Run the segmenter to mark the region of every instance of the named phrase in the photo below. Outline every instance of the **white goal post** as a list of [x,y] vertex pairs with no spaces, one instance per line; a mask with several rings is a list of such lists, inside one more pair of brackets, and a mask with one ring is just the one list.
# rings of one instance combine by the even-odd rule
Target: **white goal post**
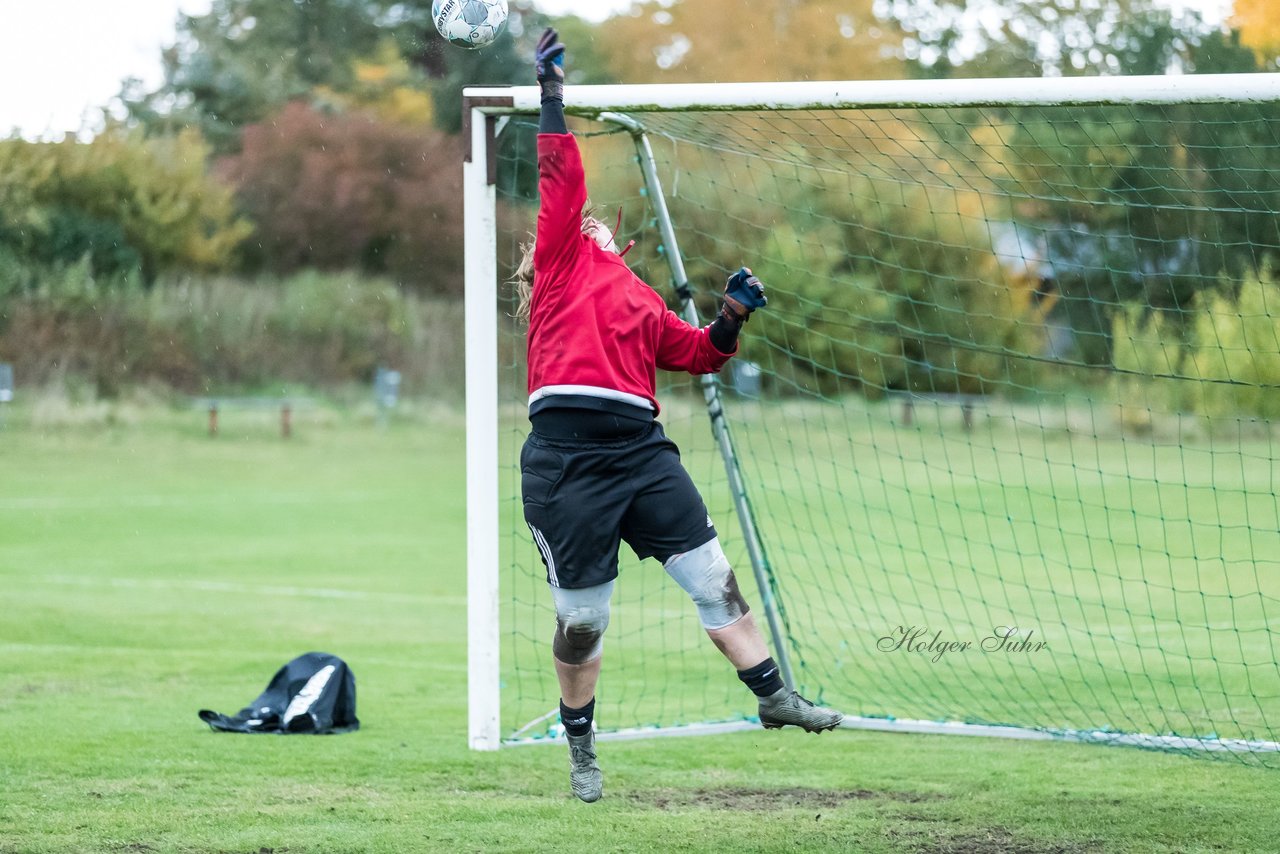
[[[499,596],[501,526],[499,440],[499,286],[497,197],[498,141],[510,118],[537,116],[540,92],[536,86],[468,88],[464,91],[464,128],[470,143],[464,166],[465,262],[468,692],[468,742],[473,750],[495,750],[502,746]],[[817,82],[797,83],[570,86],[565,89],[565,113],[630,133],[676,286],[685,284],[682,258],[652,155],[646,160],[645,114],[659,112],[785,111],[1042,106],[1280,103],[1280,73],[1182,76]],[[1269,753],[1280,750],[1280,744],[1270,740],[1194,738],[1172,735],[890,718],[850,717],[845,724],[851,728],[1129,744],[1147,747]],[[751,557],[777,657],[790,678],[786,644],[761,566],[755,525],[714,380],[708,378],[703,386],[715,438],[725,464],[746,547]],[[742,729],[742,721],[712,726],[670,728],[672,734]],[[684,301],[686,319],[697,321],[691,298]],[[616,733],[615,737],[645,736],[648,729]]]

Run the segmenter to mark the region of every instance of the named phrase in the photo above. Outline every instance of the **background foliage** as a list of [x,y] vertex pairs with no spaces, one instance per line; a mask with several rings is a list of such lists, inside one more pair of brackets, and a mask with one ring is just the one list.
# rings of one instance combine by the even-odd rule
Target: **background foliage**
[[[649,1],[600,23],[544,16],[525,2],[514,2],[507,35],[486,51],[456,51],[434,35],[428,0],[214,0],[208,13],[179,19],[176,42],[163,52],[164,80],[154,89],[126,80],[120,93],[128,119],[85,140],[0,142],[0,305],[9,322],[0,358],[49,364],[48,353],[21,353],[12,319],[90,279],[99,300],[117,289],[133,301],[138,288],[170,289],[193,274],[218,273],[223,291],[236,276],[247,304],[260,289],[317,289],[314,305],[330,305],[315,270],[376,279],[367,290],[453,299],[461,292],[460,96],[463,85],[529,83],[532,42],[545,24],[555,22],[569,45],[569,84],[1031,75],[1035,76],[1236,72],[1276,68],[1280,39],[1267,2],[1240,0],[1224,26],[1152,0],[859,1],[836,8],[818,0],[770,0],[753,6],[748,26],[723,26],[742,9],[728,0]],[[773,366],[782,384],[875,395],[891,389],[980,392],[1032,385],[1030,363],[1012,356],[1044,352],[1049,324],[1072,330],[1071,362],[1104,369],[1121,365],[1116,336],[1154,329],[1193,350],[1214,329],[1215,308],[1247,300],[1280,247],[1280,155],[1270,136],[1280,116],[1267,107],[1245,122],[1227,108],[1195,109],[1081,110],[1051,124],[1033,110],[961,111],[923,132],[910,116],[876,117],[881,136],[839,140],[828,130],[789,146],[852,146],[875,167],[877,149],[911,138],[919,168],[943,176],[968,157],[1004,163],[1007,183],[967,188],[949,178],[953,201],[925,218],[889,198],[870,173],[843,210],[830,210],[830,194],[792,199],[767,215],[754,200],[682,211],[690,273],[707,282],[720,275],[725,247],[767,238],[775,250],[760,271],[792,292],[756,333],[752,358],[787,350],[794,356]],[[1042,236],[1059,269],[1048,301],[1041,283],[1002,270],[989,239],[954,225],[980,208],[979,193],[1021,192],[1013,226]],[[504,161],[499,182],[518,201],[504,217],[528,218],[536,202],[531,137],[525,135]],[[199,359],[164,376],[183,388],[225,377]],[[725,145],[774,145],[766,130],[725,132]],[[327,361],[335,381],[367,369],[373,359]],[[843,258],[810,251],[833,242],[850,248]],[[1096,187],[1092,195],[1063,198],[1061,186]],[[593,188],[617,196],[607,177],[593,176]],[[335,303],[334,330],[346,322]],[[742,176],[709,176],[730,184]]]
[[23,284],[25,262],[52,264],[77,261],[85,255],[96,270],[107,273],[136,271],[148,280],[167,268],[212,269],[227,266],[236,248],[251,231],[249,223],[235,213],[231,189],[211,179],[206,168],[207,148],[195,131],[184,131],[172,136],[146,138],[141,132],[112,126],[86,144],[70,139],[55,143],[32,143],[18,139],[0,140],[0,259],[8,259],[0,270],[0,294]]
[[182,277],[162,278],[148,291],[125,279],[97,276],[84,261],[46,275],[38,289],[9,297],[0,308],[0,353],[8,354],[23,385],[58,385],[69,381],[89,383],[99,395],[112,396],[132,385],[156,386],[187,394],[278,393],[283,388],[314,388],[366,382],[378,366],[393,366],[402,373],[405,391],[426,392],[448,399],[460,398],[463,368],[460,335],[462,308],[456,299],[410,294],[384,278],[307,270],[282,278]]
[[441,161],[457,164],[462,160],[462,141],[429,126],[380,121],[374,114],[352,111],[329,116],[296,101],[271,120],[244,128],[240,152],[220,160],[217,171],[235,190],[242,208],[258,225],[256,241],[244,253],[245,266],[285,273],[304,268],[343,269],[355,266],[368,272],[389,274],[410,289],[438,293],[460,293],[462,222],[457,207],[462,192],[461,169],[441,169]]

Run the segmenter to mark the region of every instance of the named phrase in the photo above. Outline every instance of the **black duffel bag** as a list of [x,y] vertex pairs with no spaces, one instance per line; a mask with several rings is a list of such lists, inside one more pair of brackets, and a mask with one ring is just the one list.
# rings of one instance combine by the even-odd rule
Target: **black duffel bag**
[[339,657],[325,653],[312,652],[297,657],[280,668],[261,695],[251,704],[232,717],[206,709],[198,711],[199,717],[215,730],[224,732],[288,734],[293,733],[318,734],[342,733],[357,730],[355,678],[347,664]]

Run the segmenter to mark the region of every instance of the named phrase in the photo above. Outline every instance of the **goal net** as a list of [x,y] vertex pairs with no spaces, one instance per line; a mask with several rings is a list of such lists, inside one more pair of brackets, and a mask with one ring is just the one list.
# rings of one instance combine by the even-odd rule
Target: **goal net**
[[[741,351],[709,389],[700,378],[660,375],[663,422],[705,498],[747,596],[801,693],[847,712],[852,726],[1126,743],[1280,764],[1280,524],[1275,446],[1280,425],[1280,282],[1272,271],[1280,245],[1280,86],[1270,75],[1221,77],[742,86],[584,87],[566,93],[598,218],[622,217],[618,243],[637,240],[626,261],[678,311],[712,317],[727,274],[746,264],[766,283],[771,303],[745,327]],[[536,95],[516,90],[471,90],[473,151],[468,173],[468,286],[473,746],[536,742],[557,736],[557,690],[549,648],[555,619],[537,550],[522,519],[517,458],[527,430],[523,335],[508,281],[536,219]],[[655,561],[639,562],[624,548],[595,713],[601,733],[681,732],[753,726],[754,702],[702,632],[692,605]],[[707,399],[726,429],[712,431]]]

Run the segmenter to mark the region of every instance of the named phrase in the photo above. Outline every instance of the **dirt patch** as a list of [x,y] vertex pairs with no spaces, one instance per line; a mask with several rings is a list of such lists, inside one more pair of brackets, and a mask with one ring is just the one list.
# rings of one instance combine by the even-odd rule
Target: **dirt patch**
[[1092,854],[1105,850],[1101,845],[1085,842],[1049,842],[1017,837],[1005,828],[997,827],[951,833],[946,828],[937,827],[927,832],[889,833],[907,844],[907,849],[922,854]]
[[664,810],[683,809],[722,809],[742,811],[765,811],[791,809],[829,809],[850,801],[881,799],[912,803],[938,799],[942,796],[911,792],[901,792],[796,788],[770,789],[735,788],[706,788],[702,789],[662,789],[631,792],[625,797],[632,803]]
[[29,696],[40,695],[58,695],[75,693],[77,689],[74,683],[66,682],[51,681],[42,683],[27,683],[19,686],[16,690],[17,694]]

